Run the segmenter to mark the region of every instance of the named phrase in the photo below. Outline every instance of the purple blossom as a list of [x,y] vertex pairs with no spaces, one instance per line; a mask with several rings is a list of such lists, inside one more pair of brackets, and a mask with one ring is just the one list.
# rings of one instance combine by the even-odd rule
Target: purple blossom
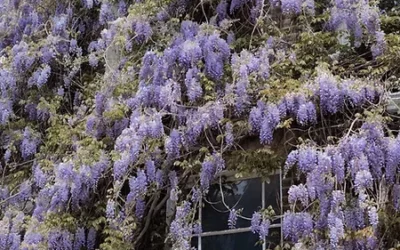
[[95,68],[96,66],[97,68],[99,60],[98,58],[94,53],[90,53],[92,54],[89,54],[88,61],[89,59],[89,64],[90,66]]
[[232,14],[238,9],[245,5],[245,4],[250,1],[248,0],[232,0],[230,6],[230,13]]
[[345,195],[343,191],[339,190],[334,190],[332,193],[332,200],[331,202],[332,210],[338,210],[338,207],[339,209],[341,205],[345,200]]
[[132,177],[129,181],[130,192],[127,197],[126,202],[127,200],[127,203],[138,201],[136,200],[141,196],[145,195],[147,191],[147,187],[148,183],[147,177],[144,171],[143,170],[139,170],[137,174],[137,177]]
[[96,231],[93,227],[91,228],[90,228],[88,233],[87,240],[87,245],[86,245],[88,250],[93,250],[95,248],[96,236]]
[[269,231],[271,221],[267,219],[263,219],[259,227],[259,236],[261,240],[264,240],[266,236],[267,238]]
[[303,206],[306,207],[308,204],[308,192],[306,187],[302,184],[298,185],[292,185],[289,189],[288,193],[289,195],[288,199],[289,203],[294,204],[295,204],[296,201],[300,201]]
[[294,166],[298,160],[299,151],[297,150],[292,150],[288,155],[285,162],[285,168],[284,166],[285,172],[286,172]]
[[103,113],[105,109],[105,98],[106,98],[104,94],[99,92],[95,94],[95,110],[97,115],[101,116]]
[[282,0],[281,3],[282,12],[285,14],[291,14],[289,13],[299,14],[301,11],[302,1],[300,0]]
[[371,51],[374,58],[375,58],[382,55],[386,47],[386,41],[384,35],[386,34],[382,31],[377,31],[375,34],[376,41],[371,47]]
[[173,129],[170,134],[170,136],[166,139],[165,144],[165,149],[167,154],[170,159],[173,159],[179,156],[180,154],[181,135],[180,134],[178,130],[174,129]]
[[99,17],[99,20],[100,24],[105,24],[108,22],[112,21],[114,18],[114,17],[111,4],[107,2],[103,2],[101,5]]
[[222,21],[223,19],[227,18],[228,14],[228,12],[227,14],[228,4],[226,0],[221,0],[217,6],[216,9],[217,17],[218,21]]
[[268,104],[265,113],[261,126],[260,131],[260,142],[263,144],[269,144],[272,142],[273,138],[273,133],[277,125],[279,124],[280,120],[280,114],[278,109],[276,105],[274,104]]
[[337,217],[337,215],[333,213],[329,213],[328,216],[329,235],[330,239],[330,244],[332,248],[332,249],[336,249],[338,246],[339,241],[343,238],[345,234],[343,222],[341,218]]
[[193,230],[192,230],[194,234],[198,234],[202,233],[202,226],[200,222],[196,222],[198,223],[194,223],[193,228]]
[[367,170],[362,170],[358,172],[357,171],[355,178],[354,184],[356,189],[357,190],[359,191],[363,189],[372,187],[373,181],[373,179],[371,173]]
[[85,8],[90,9],[93,7],[93,0],[83,0],[83,1]]
[[253,107],[250,112],[249,119],[249,123],[253,132],[256,132],[260,130],[263,119],[263,113],[264,111],[266,106],[264,102],[260,101],[257,102],[257,107]]
[[21,146],[21,153],[23,158],[26,159],[31,156],[34,155],[37,151],[37,147],[39,143],[39,141],[37,137],[32,133],[32,129],[28,127],[26,127],[23,134],[23,138]]
[[315,105],[311,102],[307,102],[307,103],[300,105],[298,110],[297,113],[297,120],[301,125],[305,125],[308,123],[315,123],[317,120],[316,110]]
[[114,162],[113,171],[114,176],[114,180],[118,180],[123,177],[126,173],[131,162],[131,158],[128,152],[123,152],[120,159]]
[[183,38],[186,40],[190,40],[194,38],[197,34],[199,29],[198,25],[199,26],[196,22],[188,21],[183,21],[181,24],[180,32],[183,34]]
[[393,184],[392,194],[392,198],[394,207],[396,211],[399,211],[400,207],[400,186],[399,184],[395,184],[394,186]]
[[368,215],[369,221],[373,228],[376,229],[378,225],[379,221],[378,217],[378,213],[376,207],[372,206],[368,209]]
[[251,223],[251,229],[253,233],[258,233],[259,231],[262,218],[262,216],[260,212],[254,212],[252,216]]
[[229,123],[226,123],[225,128],[225,142],[228,147],[229,147],[233,146],[234,141],[233,130],[233,126],[231,122],[227,122]]
[[35,245],[40,243],[43,239],[43,238],[41,234],[37,232],[33,232],[29,231],[31,232],[26,233],[24,237],[24,242],[26,242],[28,244],[33,244]]
[[111,200],[108,200],[107,202],[106,211],[106,215],[107,219],[111,220],[114,219],[115,215],[115,202]]
[[312,233],[313,227],[313,223],[311,215],[308,213],[294,213],[286,212],[284,215],[282,228],[283,230],[284,237],[293,241],[293,242],[297,242],[300,238],[308,236]]
[[32,166],[33,170],[33,175],[35,184],[40,188],[43,188],[45,185],[47,181],[47,177],[42,170],[39,164],[35,164]]
[[194,203],[196,203],[200,201],[202,197],[202,193],[200,189],[196,187],[193,187],[192,190],[192,196],[191,201]]
[[222,79],[224,63],[229,57],[230,55],[230,50],[229,46],[226,41],[222,39],[217,35],[212,35],[204,39],[204,41],[201,45],[205,59],[205,65],[206,73],[212,78],[216,80]]
[[342,108],[343,104],[343,93],[338,87],[336,79],[331,75],[325,72],[320,72],[316,80],[319,85],[319,92],[320,104],[323,111],[329,113],[333,114],[338,112]]
[[65,231],[53,231],[49,233],[48,240],[48,249],[54,250],[57,249],[72,249],[72,236],[69,232]]
[[149,181],[152,182],[156,180],[156,169],[154,161],[150,160],[147,160],[145,163],[146,171],[146,175]]
[[74,249],[78,250],[82,248],[83,247],[85,247],[86,243],[86,239],[85,230],[82,228],[78,228],[75,234],[74,241]]
[[180,63],[186,66],[196,65],[199,60],[201,59],[202,55],[202,51],[198,42],[190,40],[186,40],[182,45],[179,55],[178,59]]
[[317,163],[317,152],[314,148],[310,147],[306,147],[304,148],[300,148],[298,151],[298,166],[300,171],[304,173],[308,172],[314,169]]
[[236,209],[231,209],[229,214],[228,223],[229,228],[233,229],[233,228],[237,227],[236,226],[238,211],[234,210]]
[[146,21],[137,21],[135,25],[135,32],[136,36],[135,40],[139,42],[140,43],[146,42],[151,36],[153,33],[150,23]]
[[143,218],[145,211],[146,205],[145,201],[141,198],[138,198],[136,201],[135,210],[135,214],[139,219]]
[[198,78],[198,73],[199,71],[197,67],[193,67],[195,68],[191,68],[187,71],[185,79],[185,83],[187,91],[187,95],[189,99],[189,101],[193,102],[197,100],[198,98],[202,96],[203,92],[200,82]]

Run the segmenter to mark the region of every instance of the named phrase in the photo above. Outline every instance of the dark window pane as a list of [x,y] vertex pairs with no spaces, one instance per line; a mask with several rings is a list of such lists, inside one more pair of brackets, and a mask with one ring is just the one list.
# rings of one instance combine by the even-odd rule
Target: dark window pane
[[281,238],[281,228],[272,228],[269,230],[269,234],[267,238],[266,239],[266,249],[273,249],[278,245],[280,244]]
[[[276,175],[270,176],[268,182],[265,183],[265,208],[268,208],[270,205],[274,210],[276,215],[280,215],[281,214],[280,203],[280,175],[278,174]],[[273,221],[274,224],[279,223],[281,222],[279,221],[281,220],[277,219]]]
[[251,232],[246,232],[244,233],[240,233],[214,236],[202,237],[202,250],[262,250],[262,246],[259,242],[258,245],[259,237]]
[[[259,241],[258,235],[254,234],[251,232],[247,232],[243,233],[240,233],[224,235],[202,237],[202,250],[250,250],[262,250],[262,246]],[[281,228],[270,228],[269,235],[266,239],[266,249],[273,249],[280,244],[281,236]],[[198,237],[193,237],[191,244],[192,247],[198,248]]]
[[[243,209],[241,215],[250,218],[254,211],[258,211],[261,207],[262,203],[261,202],[261,178],[245,180],[233,183],[226,183],[222,184],[223,195],[225,204],[231,208],[235,208],[236,210]],[[223,203],[219,184],[215,184],[211,186],[202,210],[202,225],[203,231],[215,231],[228,229],[228,223],[229,211]],[[237,228],[248,227],[250,226],[250,221],[244,219],[238,218],[236,226]]]

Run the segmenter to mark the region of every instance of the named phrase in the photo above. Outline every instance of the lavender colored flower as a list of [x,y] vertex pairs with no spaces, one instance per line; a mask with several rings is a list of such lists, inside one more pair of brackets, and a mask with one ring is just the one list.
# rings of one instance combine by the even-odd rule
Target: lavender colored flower
[[289,203],[294,204],[295,204],[296,201],[300,201],[303,206],[306,207],[308,204],[308,192],[306,187],[302,184],[298,185],[292,185],[289,189],[288,193],[289,195],[288,199]]
[[200,82],[197,75],[199,71],[197,67],[193,67],[195,68],[191,68],[187,71],[185,79],[185,83],[187,91],[187,95],[189,99],[189,101],[193,102],[197,100],[198,98],[202,96],[203,92]]
[[202,199],[202,194],[203,196],[201,189],[196,187],[193,187],[191,191],[192,191],[192,196],[191,200],[193,204],[194,202],[194,204],[198,202]]
[[21,146],[21,153],[23,158],[26,159],[31,156],[35,154],[37,151],[37,147],[39,143],[39,141],[32,132],[32,129],[28,127],[26,127],[23,134],[23,138]]
[[311,215],[308,213],[293,213],[287,212],[284,214],[283,221],[282,229],[283,231],[284,237],[293,241],[293,242],[297,242],[300,238],[304,236],[308,236],[312,233],[313,227],[313,223]]
[[82,228],[78,228],[75,234],[74,241],[74,249],[79,250],[84,247],[85,247],[86,243],[86,239],[85,230]]
[[395,184],[394,186],[393,184],[392,194],[392,198],[394,207],[396,211],[399,211],[400,207],[400,186],[399,184]]
[[202,163],[202,166],[200,174],[200,183],[203,190],[208,190],[210,182],[211,182],[214,177],[215,173],[215,166],[213,162],[208,160],[207,160]]
[[292,14],[290,13],[299,14],[301,11],[302,1],[298,0],[282,0],[281,3],[282,12],[285,14]]
[[273,138],[273,133],[277,125],[279,124],[280,120],[280,114],[278,109],[276,105],[274,104],[268,104],[265,113],[261,126],[260,131],[260,142],[263,144],[268,144],[272,142]]
[[230,9],[230,13],[232,14],[238,9],[245,5],[245,4],[250,1],[248,0],[233,0],[232,2],[231,0]]
[[376,39],[376,41],[371,47],[371,51],[374,58],[375,58],[382,55],[386,47],[386,42],[384,36],[385,35],[383,31],[377,31],[375,35]]
[[227,122],[229,123],[226,123],[225,128],[225,142],[228,147],[229,147],[233,146],[234,141],[233,130],[233,126],[231,122]]
[[35,245],[40,243],[43,239],[42,235],[41,234],[36,232],[31,232],[31,231],[27,233],[26,233],[24,237],[24,242],[28,243],[26,244],[31,244]]
[[140,43],[146,42],[151,36],[153,33],[150,23],[146,21],[137,21],[135,25],[135,32],[136,36],[135,40],[139,42]]
[[147,177],[144,171],[143,170],[139,170],[137,174],[137,177],[132,177],[129,181],[130,192],[127,197],[126,201],[129,203],[133,201],[134,202],[147,192],[147,188],[148,182]]
[[199,29],[199,25],[197,23],[190,21],[183,21],[181,24],[180,32],[183,34],[183,38],[186,40],[192,40],[197,34]]
[[229,228],[233,229],[233,228],[237,227],[236,226],[238,211],[234,210],[236,209],[231,209],[230,212],[228,220],[228,224]]
[[145,212],[146,204],[144,200],[140,198],[139,197],[136,201],[135,210],[135,214],[139,219],[143,218]]
[[314,148],[310,147],[306,147],[304,148],[300,148],[298,151],[298,166],[300,171],[304,173],[308,172],[314,169],[317,163],[317,152]]
[[285,163],[285,168],[284,166],[285,172],[286,172],[295,165],[298,160],[299,151],[298,150],[294,150],[290,152],[287,157]]
[[66,231],[53,231],[49,233],[48,240],[48,249],[54,250],[57,249],[72,249],[72,235]]
[[378,214],[376,207],[372,206],[368,209],[368,215],[369,221],[373,228],[376,229],[378,225],[379,221]]
[[363,189],[372,187],[373,179],[371,173],[367,170],[362,170],[358,172],[357,171],[355,178],[354,184],[356,189],[359,191]]
[[337,217],[337,215],[333,213],[329,213],[328,216],[329,236],[330,240],[330,244],[332,248],[332,249],[336,249],[338,246],[339,241],[344,237],[344,227],[343,222],[341,218]]
[[33,170],[33,176],[35,184],[40,188],[43,188],[45,185],[47,181],[47,177],[42,170],[40,166],[41,165],[35,164],[32,166]]
[[94,250],[95,246],[96,238],[96,230],[94,228],[90,228],[88,234],[87,238],[87,242],[86,246],[88,250]]
[[262,220],[262,216],[260,212],[254,212],[252,216],[251,223],[251,229],[253,233],[258,233],[260,228],[260,225]]
[[94,53],[90,53],[92,54],[89,54],[88,61],[89,59],[89,64],[90,66],[95,68],[96,66],[97,68],[99,60],[98,58]]
[[128,152],[123,152],[120,159],[114,162],[113,171],[114,176],[114,180],[118,180],[123,177],[126,173],[131,162],[131,158]]
[[152,182],[156,180],[156,169],[154,161],[150,160],[147,160],[145,163],[146,171],[146,175],[149,181]]
[[317,120],[315,105],[311,102],[307,102],[307,103],[300,105],[298,110],[297,113],[297,121],[302,125],[304,125],[308,123],[315,123]]
[[186,66],[196,65],[199,60],[201,59],[202,55],[202,51],[198,42],[196,41],[186,40],[182,45],[179,55],[178,60],[180,63]]
[[320,72],[316,80],[319,85],[319,95],[322,111],[333,114],[338,112],[342,108],[343,104],[343,93],[338,87],[336,80],[333,76],[328,73],[324,72]]
[[222,21],[223,19],[227,18],[228,14],[228,12],[227,14],[228,4],[226,0],[221,0],[217,6],[216,9],[217,17],[218,21]]
[[106,211],[106,215],[107,219],[111,219],[110,220],[114,219],[115,215],[115,202],[111,200],[108,200],[107,202]]
[[180,153],[181,136],[178,130],[174,129],[173,129],[170,134],[170,136],[166,139],[165,144],[165,149],[168,156],[168,157],[172,159],[178,157]]
[[99,17],[99,20],[100,24],[105,24],[108,22],[112,21],[114,18],[114,17],[111,4],[107,2],[103,2],[101,5]]
[[198,234],[202,233],[202,226],[200,222],[197,222],[193,224],[193,230],[192,230],[194,234]]
[[259,236],[260,240],[264,240],[265,238],[266,237],[267,237],[269,233],[270,223],[271,223],[270,220],[266,219],[263,219],[259,227]]

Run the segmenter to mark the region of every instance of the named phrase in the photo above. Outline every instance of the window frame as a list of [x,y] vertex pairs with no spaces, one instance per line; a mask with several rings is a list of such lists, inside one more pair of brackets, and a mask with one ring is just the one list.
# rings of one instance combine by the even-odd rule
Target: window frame
[[[214,231],[202,232],[198,234],[192,234],[192,238],[197,238],[197,250],[202,250],[202,238],[211,236],[226,235],[233,235],[239,233],[251,232],[251,227],[242,227],[244,228],[239,228],[220,230]],[[234,177],[236,172],[232,171],[223,171],[217,178],[219,184],[221,181],[221,177],[226,177],[225,182],[234,182],[260,178],[261,177],[255,174],[239,178]],[[269,176],[279,175],[279,203],[280,213],[279,217],[283,215],[283,177],[282,170],[280,169],[275,171],[271,174]],[[266,181],[261,181],[261,203],[262,209],[266,208],[266,196],[265,198],[266,190]],[[280,223],[272,223],[269,229],[280,228],[280,240],[279,244],[282,248],[283,244],[282,219],[281,217]],[[203,197],[200,201],[198,208],[198,219],[202,224],[202,217]],[[262,250],[266,250],[266,241],[265,237],[262,246]]]

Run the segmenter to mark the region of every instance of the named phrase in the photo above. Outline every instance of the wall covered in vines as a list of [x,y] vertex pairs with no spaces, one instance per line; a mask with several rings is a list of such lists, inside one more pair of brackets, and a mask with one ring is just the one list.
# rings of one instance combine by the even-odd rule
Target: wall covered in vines
[[[191,236],[201,232],[201,225],[195,215],[201,199],[224,170],[235,170],[238,176],[256,173],[265,177],[277,169],[294,172],[301,184],[290,187],[288,194],[290,209],[283,214],[282,225],[286,249],[399,249],[400,237],[400,158],[399,115],[386,112],[388,92],[398,90],[400,82],[400,11],[397,1],[341,0],[138,0],[134,1],[114,0],[0,0],[0,249],[191,249]],[[262,241],[267,235],[273,218],[267,210],[260,210],[252,215],[251,229]],[[233,228],[241,209],[230,209],[228,225]]]

